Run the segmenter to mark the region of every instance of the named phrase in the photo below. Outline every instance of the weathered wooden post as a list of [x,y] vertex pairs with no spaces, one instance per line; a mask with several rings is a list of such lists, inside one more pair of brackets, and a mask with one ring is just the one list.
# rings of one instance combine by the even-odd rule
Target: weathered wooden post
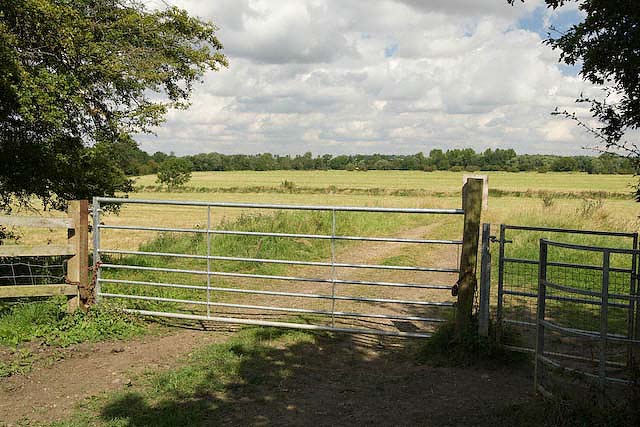
[[92,296],[88,286],[88,200],[75,200],[69,202],[68,212],[72,222],[72,227],[68,231],[68,242],[75,254],[68,260],[67,269],[67,280],[73,284],[78,286],[79,302],[77,297],[69,301],[69,309],[72,310],[79,306],[84,309],[92,302]]
[[478,320],[478,332],[481,337],[489,337],[490,303],[491,268],[490,235],[490,224],[484,223],[482,226],[481,264],[479,297]]
[[476,271],[482,203],[483,180],[479,179],[469,179],[463,187],[462,194],[462,205],[464,212],[464,224],[463,239],[459,270],[458,287],[458,297],[456,313],[456,329],[458,333],[465,331],[471,323],[474,297],[477,282]]
[[479,179],[483,180],[482,201],[482,210],[488,210],[488,196],[489,188],[488,179],[488,175],[484,174],[483,175],[473,174],[463,174],[463,180],[462,184],[464,185],[469,179]]

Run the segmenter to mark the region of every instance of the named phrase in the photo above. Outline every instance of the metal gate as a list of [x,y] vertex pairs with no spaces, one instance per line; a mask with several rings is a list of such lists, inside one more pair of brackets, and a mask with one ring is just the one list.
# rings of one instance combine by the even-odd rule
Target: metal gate
[[[540,238],[548,238],[561,239],[568,243],[588,244],[596,246],[636,249],[638,245],[638,233],[615,232],[508,225],[502,224],[500,228],[499,245],[497,302],[497,335],[499,340],[513,350],[533,352],[535,348],[536,319],[538,292],[539,244]],[[602,273],[602,267],[588,257],[567,253],[562,257],[547,263],[547,273],[551,279],[566,283],[568,281],[588,283],[599,289],[599,280],[595,277]],[[616,258],[616,262],[610,266],[611,284],[621,293],[635,293],[637,286],[637,256],[628,256],[624,259]],[[630,334],[634,327],[633,302],[628,302],[626,309],[627,321],[625,325],[626,334]],[[558,301],[569,303],[581,303],[580,299],[572,295],[553,296]],[[557,312],[555,316],[570,317],[572,312]],[[516,339],[510,340],[513,335]]]
[[[584,390],[579,385],[586,385],[586,391],[592,391],[594,385],[602,395],[610,393],[613,384],[633,384],[637,379],[638,350],[639,343],[637,325],[639,312],[635,310],[640,297],[634,288],[621,287],[612,279],[619,271],[611,266],[617,258],[637,258],[639,252],[634,250],[563,243],[540,239],[540,258],[536,324],[535,373],[535,390],[544,393],[549,391],[576,394]],[[564,258],[572,254],[586,255],[593,259],[597,272],[591,281],[575,280],[571,277],[560,277],[550,278],[549,269],[556,264],[553,260]],[[557,314],[565,311],[575,311],[573,318]]]
[[[429,337],[434,326],[450,318],[454,304],[450,291],[459,271],[458,258],[454,256],[452,265],[416,266],[398,256],[375,263],[358,261],[367,245],[396,245],[395,248],[437,246],[456,253],[463,241],[454,239],[430,239],[423,236],[403,236],[391,231],[397,221],[418,221],[428,215],[463,215],[463,209],[427,209],[296,205],[94,198],[93,205],[96,294],[99,301],[108,300],[130,313],[195,320],[372,334],[417,337]],[[368,216],[379,216],[377,222],[386,226],[387,232],[381,234],[357,235],[341,232],[341,224],[365,224]],[[101,208],[106,205],[116,205],[123,208],[120,216],[103,217]],[[296,250],[294,256],[281,248],[283,240]],[[202,218],[196,225],[184,226],[185,222],[197,217]],[[157,224],[162,216],[170,225]]]

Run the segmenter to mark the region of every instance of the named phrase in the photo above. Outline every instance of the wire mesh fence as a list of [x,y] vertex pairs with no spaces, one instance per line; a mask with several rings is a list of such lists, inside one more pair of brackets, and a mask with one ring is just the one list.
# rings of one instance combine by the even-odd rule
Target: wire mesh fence
[[[540,262],[536,320],[536,363],[535,382],[537,391],[576,398],[595,397],[597,401],[606,404],[628,398],[630,394],[638,391],[638,369],[640,342],[635,325],[639,296],[633,282],[627,282],[629,273],[618,267],[611,267],[613,258],[636,257],[640,254],[637,250],[579,245],[540,240]],[[549,275],[547,269],[554,259],[571,252],[580,252],[601,259],[597,265],[590,268],[590,274],[584,275],[563,274]]]
[[[503,343],[512,344],[513,349],[534,352],[535,342],[539,263],[539,239],[552,237],[566,242],[632,249],[637,246],[638,233],[628,233],[554,229],[548,228],[501,225],[500,238],[500,255],[497,261],[498,273],[497,312],[499,335]],[[548,280],[587,290],[600,289],[602,278],[601,260],[594,254],[551,250],[547,267]],[[586,330],[598,330],[598,301],[585,295],[579,296],[553,289],[548,296],[547,310],[560,323]],[[612,257],[609,277],[611,293],[622,294],[636,290],[636,258],[629,254],[616,254]],[[610,319],[612,332],[625,336],[631,333],[634,324],[632,304],[628,301],[616,300],[611,303]],[[558,351],[570,351],[571,343],[559,347]]]
[[67,272],[67,257],[50,257],[0,257],[0,286],[19,285],[36,285],[57,284],[64,283]]

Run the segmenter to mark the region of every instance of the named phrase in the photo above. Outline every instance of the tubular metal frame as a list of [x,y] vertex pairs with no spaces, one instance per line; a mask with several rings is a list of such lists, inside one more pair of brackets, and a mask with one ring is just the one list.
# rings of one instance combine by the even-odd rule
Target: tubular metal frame
[[[622,384],[627,385],[635,383],[632,379],[615,378],[607,375],[607,367],[615,364],[607,359],[607,350],[609,341],[628,344],[628,357],[633,354],[632,346],[640,346],[640,341],[632,334],[625,336],[609,333],[609,325],[608,308],[613,305],[608,299],[621,297],[632,302],[640,300],[640,295],[636,294],[635,288],[630,288],[629,295],[613,294],[609,292],[609,278],[611,270],[610,261],[612,254],[628,254],[634,257],[640,256],[640,250],[634,250],[573,244],[553,241],[546,239],[540,239],[540,261],[539,265],[536,328],[535,368],[534,377],[534,390],[543,394],[550,394],[541,383],[543,368],[545,364],[564,371],[597,381],[601,392],[605,393],[608,384]],[[555,247],[583,251],[598,252],[602,254],[602,285],[600,291],[592,291],[552,282],[547,279],[548,253],[548,247]],[[599,297],[597,304],[600,308],[600,326],[599,331],[592,331],[577,329],[559,325],[551,319],[546,319],[546,301],[552,298],[546,295],[548,287],[567,293]],[[545,351],[545,332],[548,329],[565,335],[576,336],[599,342],[599,351],[597,360],[598,368],[597,375],[564,365],[548,356],[566,358],[564,354],[552,353]],[[627,308],[627,304],[621,306]]]
[[[422,239],[413,239],[386,237],[338,235],[336,231],[336,212],[357,212],[461,215],[465,212],[461,209],[434,209],[384,208],[341,206],[318,206],[177,201],[104,198],[93,198],[94,233],[94,256],[96,272],[96,298],[111,298],[169,303],[206,307],[206,316],[172,312],[126,309],[125,311],[146,315],[217,321],[229,323],[277,326],[330,331],[411,337],[429,337],[431,333],[368,328],[352,328],[336,327],[335,318],[366,318],[428,323],[440,323],[446,319],[426,316],[343,311],[336,310],[336,301],[354,301],[359,303],[423,307],[453,307],[455,303],[392,298],[377,298],[354,295],[337,295],[338,286],[351,285],[447,291],[451,290],[451,285],[338,279],[337,268],[449,273],[459,273],[459,268],[365,264],[336,262],[335,241],[355,241],[401,243],[406,244],[462,245],[462,240]],[[212,229],[212,207],[251,209],[325,211],[331,214],[331,235],[227,230]],[[212,255],[211,251],[212,237],[218,235],[272,237],[329,240],[331,244],[331,262],[256,258]],[[207,211],[207,229],[102,224],[100,220],[101,207],[103,203],[116,204],[143,204],[205,207]],[[205,234],[207,255],[183,253],[170,253],[102,248],[100,238],[101,230],[122,230]],[[325,267],[329,269],[329,278],[240,273],[214,270],[212,265],[215,261],[243,263],[266,263],[299,266]],[[331,293],[289,292],[232,287],[212,286],[211,277],[224,277],[295,282],[327,283],[331,285]],[[292,298],[331,300],[331,310],[320,310],[298,307],[286,307],[256,304],[241,304],[226,302],[212,301],[212,293],[237,293]],[[259,319],[241,319],[219,315],[212,315],[212,308],[225,307],[271,312],[284,312],[322,315],[330,318],[330,326],[292,323]],[[151,267],[101,262],[101,256],[107,254],[206,260],[206,270]],[[206,286],[201,286],[171,283],[103,278],[101,272],[116,269],[206,276]],[[102,285],[110,283],[147,287],[187,289],[206,292],[206,300],[169,298],[131,293],[102,292]]]
[[[506,234],[508,230],[529,231],[563,234],[604,236],[631,238],[633,249],[609,248],[611,253],[626,254],[637,253],[638,243],[638,233],[591,230],[565,229],[546,227],[524,226],[500,224],[499,246],[497,308],[497,339],[501,340],[502,330],[505,324],[511,324],[536,328],[536,323],[505,318],[504,311],[504,296],[516,296],[537,299],[538,294],[533,292],[527,292],[505,289],[505,268],[507,264],[520,264],[539,265],[539,260],[505,257],[506,244],[511,243]],[[636,254],[632,258],[632,265],[630,269],[609,267],[609,272],[625,273],[630,275],[630,293],[635,293],[637,286],[637,263]],[[624,308],[629,308],[629,318],[630,335],[639,321],[633,319],[636,303],[635,298],[626,298],[630,300],[629,304],[624,304],[613,302],[608,303],[609,307]],[[550,267],[561,267],[597,271],[603,271],[603,266],[548,261],[546,265]],[[547,300],[553,300],[585,304],[600,305],[600,301],[580,298],[561,296],[547,296]],[[554,246],[569,248],[592,248],[583,250],[599,251],[606,248],[575,245],[566,243],[554,242]],[[533,351],[531,347],[510,346],[511,350],[526,352]],[[626,299],[622,295],[620,299]]]

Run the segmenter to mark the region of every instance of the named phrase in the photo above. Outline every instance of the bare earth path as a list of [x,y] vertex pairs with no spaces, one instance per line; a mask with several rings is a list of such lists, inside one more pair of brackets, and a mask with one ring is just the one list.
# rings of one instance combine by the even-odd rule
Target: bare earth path
[[64,352],[65,358],[48,367],[35,367],[33,371],[27,375],[18,375],[0,380],[0,423],[14,423],[23,418],[43,422],[63,418],[80,400],[97,395],[104,391],[128,387],[131,379],[147,370],[166,369],[174,366],[191,351],[204,345],[224,340],[230,332],[178,329],[165,336],[151,336],[126,342],[108,342],[80,345]]
[[[319,425],[458,425],[476,409],[489,409],[528,398],[530,381],[523,372],[506,370],[472,370],[420,366],[390,353],[381,340],[364,337],[346,337],[317,348],[283,352],[281,356],[294,354],[295,360],[283,360],[293,366],[294,374],[281,383],[277,389],[254,390],[248,395],[231,395],[226,398],[233,404],[220,423],[228,425],[304,425],[312,422]],[[110,390],[124,390],[137,387],[136,378],[146,371],[167,369],[175,366],[191,352],[207,344],[224,341],[233,331],[225,325],[197,325],[191,329],[181,328],[172,330],[169,335],[152,335],[126,342],[110,342],[78,346],[65,353],[65,358],[48,367],[37,367],[29,374],[0,379],[0,425],[12,425],[24,418],[37,422],[47,422],[68,417],[77,403]],[[343,251],[350,253],[349,262],[372,263],[403,253],[402,244],[386,244],[351,245]],[[447,266],[455,266],[457,255],[455,247],[433,247],[420,255],[418,261]],[[404,281],[403,272],[367,272],[356,274],[345,274],[340,277],[371,279],[375,273],[378,280]],[[435,224],[405,231],[398,235],[405,238],[420,238],[434,229]],[[314,285],[305,285],[300,291],[315,292]],[[265,404],[264,396],[273,396],[272,404]],[[468,400],[463,414],[458,409],[465,406],[461,400]],[[401,340],[393,345],[403,347],[406,343]],[[388,307],[385,312],[394,312],[396,307]]]

